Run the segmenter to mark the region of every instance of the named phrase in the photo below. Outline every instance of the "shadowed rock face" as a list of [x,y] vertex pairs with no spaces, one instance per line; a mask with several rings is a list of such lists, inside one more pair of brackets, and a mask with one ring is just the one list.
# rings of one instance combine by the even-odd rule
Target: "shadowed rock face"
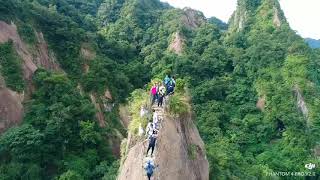
[[13,91],[9,90],[10,89],[0,87],[0,133],[4,132],[7,128],[15,125],[21,122],[21,120],[23,116],[23,111],[22,100],[19,94],[18,94]]
[[158,143],[156,161],[159,165],[159,169],[155,173],[155,177],[159,177],[159,179],[192,180],[205,180],[209,179],[209,166],[206,157],[204,148],[204,144],[199,134],[197,129],[191,119],[191,115],[184,118],[174,119],[166,117],[162,124],[161,134],[160,134]]
[[4,43],[10,40],[12,40],[16,51],[18,55],[22,58],[23,62],[22,65],[24,73],[23,73],[25,79],[30,80],[32,76],[32,75],[37,69],[37,67],[33,61],[33,57],[32,56],[29,52],[26,46],[22,41],[20,37],[17,32],[17,27],[13,24],[9,25],[6,23],[2,21],[0,21],[0,43]]
[[[307,120],[308,118],[308,110],[307,105],[304,99],[300,89],[297,84],[296,86],[295,84],[294,90],[293,88],[296,97],[297,99],[297,104],[298,108],[304,116]],[[310,123],[311,122],[307,121],[307,124],[310,125]]]
[[276,27],[280,27],[282,23],[280,19],[278,9],[275,7],[273,8],[274,12],[273,22]]
[[190,8],[184,8],[183,11],[184,11],[184,15],[183,15],[181,20],[184,25],[188,28],[193,29],[200,27],[201,25],[202,24],[206,22],[206,19],[202,12],[194,10]]
[[10,40],[12,40],[16,51],[23,61],[22,66],[23,64],[24,77],[26,80],[30,80],[32,75],[36,71],[38,67],[42,67],[46,69],[55,70],[60,70],[59,64],[57,63],[52,54],[50,55],[49,53],[48,46],[44,38],[42,33],[35,32],[36,38],[37,38],[36,51],[32,52],[28,49],[26,45],[21,39],[17,31],[17,29],[16,25],[12,23],[11,25],[7,24],[6,22],[0,21],[0,43],[4,43]]
[[48,46],[48,45],[44,38],[42,33],[40,32],[39,34],[37,31],[36,35],[37,39],[38,42],[36,46],[37,48],[37,53],[35,59],[37,66],[52,70],[61,71],[61,69],[59,65],[54,57],[53,53],[49,53]]
[[[159,166],[154,171],[154,179],[159,180],[209,180],[209,167],[204,148],[204,144],[193,122],[190,114],[183,118],[175,119],[165,114],[164,114],[155,150],[155,164]],[[145,154],[147,149],[147,144],[140,141],[133,146],[128,150],[128,154],[121,167],[119,177],[118,175],[118,180],[140,180],[147,179],[144,169],[142,168]]]
[[94,94],[90,94],[90,96],[91,100],[94,105],[97,111],[96,116],[96,117],[98,120],[99,126],[103,128],[106,127],[106,121],[105,121],[103,112],[100,104],[97,102],[96,97]]
[[143,165],[146,147],[144,146],[142,142],[140,142],[138,143],[130,149],[126,159],[124,163],[121,167],[120,173],[118,177],[118,180],[142,180],[147,179],[144,172]]

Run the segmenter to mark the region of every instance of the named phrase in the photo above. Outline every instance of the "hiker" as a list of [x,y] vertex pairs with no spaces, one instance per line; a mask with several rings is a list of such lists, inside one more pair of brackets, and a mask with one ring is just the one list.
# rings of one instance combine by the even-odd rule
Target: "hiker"
[[160,83],[157,82],[156,85],[156,97],[157,103],[159,99],[159,95]]
[[154,130],[157,130],[157,132],[160,128],[160,123],[158,121],[157,123],[153,123]]
[[176,83],[175,79],[176,78],[172,77],[169,82],[168,85],[167,95],[169,95],[174,94],[174,90]]
[[174,75],[171,79],[172,86],[175,87],[176,83]]
[[154,130],[152,135],[149,139],[149,145],[148,147],[146,156],[148,156],[149,151],[151,148],[151,157],[153,157],[153,154],[156,143],[158,131],[156,130]]
[[158,95],[159,93],[158,98],[158,107],[162,107],[163,101],[165,94],[166,91],[164,85],[162,84],[159,88],[159,92]]
[[145,171],[146,169],[146,174],[148,178],[148,180],[151,180],[151,178],[153,174],[155,168],[156,168],[152,159],[151,157],[150,159],[148,159],[144,167]]
[[159,127],[159,123],[158,114],[154,109],[153,112],[153,125],[154,129],[157,129],[158,131]]
[[153,124],[159,123],[158,122],[158,114],[154,109],[153,111]]
[[151,122],[149,122],[146,129],[146,136],[148,136],[148,139],[152,136],[154,128],[153,123]]
[[170,80],[170,76],[168,75],[166,75],[164,79],[163,83],[167,86]]
[[151,89],[150,92],[151,90],[151,96],[152,100],[151,101],[151,105],[153,105],[156,99],[157,91],[157,89],[156,84],[154,84]]

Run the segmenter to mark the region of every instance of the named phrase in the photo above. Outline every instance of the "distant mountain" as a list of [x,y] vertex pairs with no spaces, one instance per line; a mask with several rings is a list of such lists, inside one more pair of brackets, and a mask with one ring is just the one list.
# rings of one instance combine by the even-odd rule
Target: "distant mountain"
[[305,38],[305,40],[310,47],[313,48],[320,48],[320,39],[318,40],[310,38]]
[[209,23],[217,25],[220,29],[225,30],[229,29],[228,28],[228,24],[215,17],[212,17],[208,19],[208,21]]

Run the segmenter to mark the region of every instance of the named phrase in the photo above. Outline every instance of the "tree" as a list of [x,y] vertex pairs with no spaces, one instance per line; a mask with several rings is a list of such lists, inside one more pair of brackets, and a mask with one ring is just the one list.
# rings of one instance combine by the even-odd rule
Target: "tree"
[[25,124],[20,127],[12,128],[3,135],[1,137],[1,141],[0,143],[1,147],[1,151],[5,151],[9,153],[10,157],[11,158],[17,161],[23,162],[26,161],[33,162],[31,161],[38,162],[40,159],[41,155],[41,151],[43,143],[44,137],[43,133],[42,133],[31,126],[32,125]]
[[68,171],[62,174],[59,178],[59,180],[83,180],[83,177],[77,173],[71,170],[68,170]]
[[98,144],[98,143],[101,139],[101,137],[99,133],[95,131],[95,124],[94,122],[86,121],[81,121],[80,124],[80,129],[81,127],[80,134],[81,140],[85,141],[83,142],[85,143]]

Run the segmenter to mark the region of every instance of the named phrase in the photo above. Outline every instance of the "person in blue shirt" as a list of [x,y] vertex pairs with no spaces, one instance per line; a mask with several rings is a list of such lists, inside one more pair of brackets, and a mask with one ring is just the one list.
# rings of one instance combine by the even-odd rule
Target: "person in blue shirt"
[[166,75],[164,79],[164,82],[162,82],[166,85],[168,85],[168,84],[170,80],[171,79],[169,75]]
[[151,180],[151,178],[153,174],[155,168],[156,168],[154,164],[152,159],[151,158],[148,160],[147,161],[144,168],[146,170],[146,174],[148,178],[148,180]]

